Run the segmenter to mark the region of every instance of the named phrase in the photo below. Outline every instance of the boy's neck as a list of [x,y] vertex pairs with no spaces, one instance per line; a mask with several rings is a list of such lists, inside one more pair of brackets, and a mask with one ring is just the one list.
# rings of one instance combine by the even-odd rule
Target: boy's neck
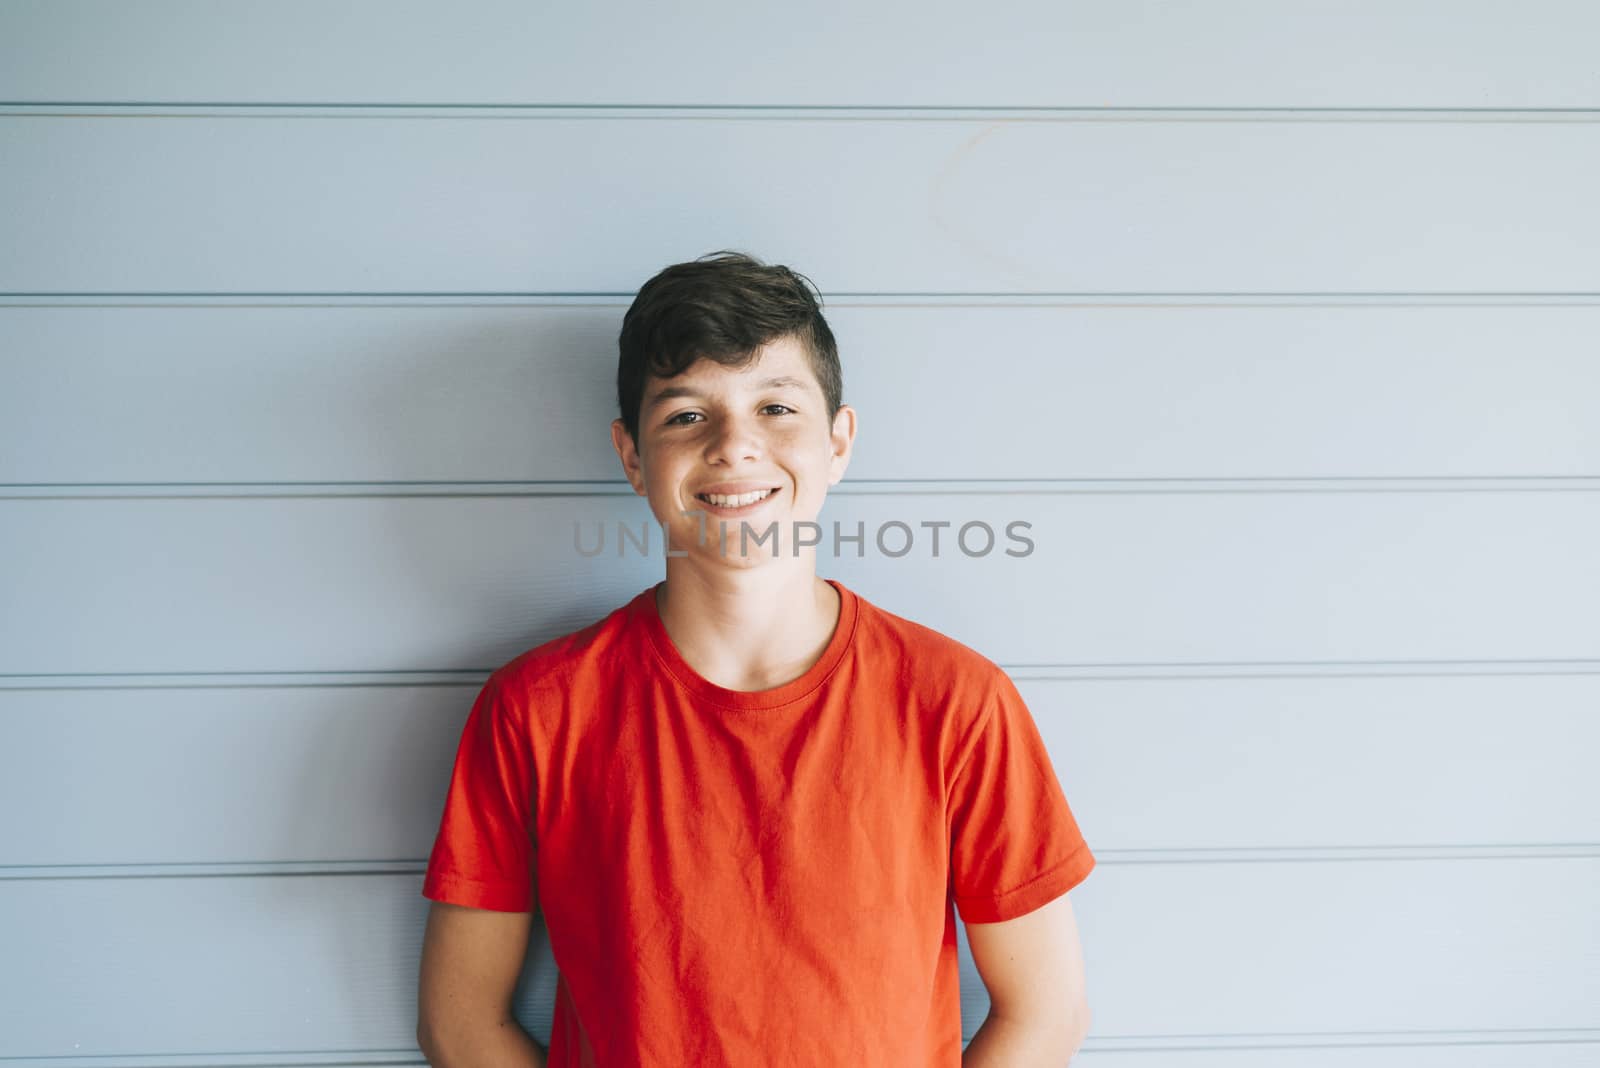
[[656,590],[656,610],[670,639],[684,660],[703,678],[724,688],[748,692],[771,689],[796,679],[816,664],[828,646],[840,616],[841,604],[838,592],[810,568],[754,568],[741,571],[720,570],[710,573],[669,566],[667,578]]

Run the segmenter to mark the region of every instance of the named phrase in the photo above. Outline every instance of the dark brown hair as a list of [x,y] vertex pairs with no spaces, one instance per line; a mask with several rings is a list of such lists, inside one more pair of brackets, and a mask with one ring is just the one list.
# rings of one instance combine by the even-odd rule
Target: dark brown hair
[[642,286],[624,317],[618,341],[617,393],[621,419],[636,444],[647,377],[671,378],[687,370],[701,356],[732,369],[748,365],[762,346],[786,336],[794,336],[806,351],[825,400],[830,425],[842,402],[842,378],[835,339],[820,309],[821,295],[806,277],[782,265],[768,265],[742,252],[723,250],[664,268]]

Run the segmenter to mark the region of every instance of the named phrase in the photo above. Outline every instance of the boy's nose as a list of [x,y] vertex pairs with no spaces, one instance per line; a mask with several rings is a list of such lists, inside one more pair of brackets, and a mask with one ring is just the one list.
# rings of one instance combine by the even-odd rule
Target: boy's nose
[[708,461],[736,464],[746,460],[760,459],[761,453],[759,437],[748,423],[737,420],[727,420],[713,436],[708,446],[706,457]]

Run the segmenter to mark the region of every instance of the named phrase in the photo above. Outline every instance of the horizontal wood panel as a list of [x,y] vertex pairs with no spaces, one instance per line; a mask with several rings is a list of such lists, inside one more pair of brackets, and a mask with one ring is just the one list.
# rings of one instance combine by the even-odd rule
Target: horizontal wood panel
[[[836,495],[823,507],[817,568],[892,611],[934,627],[1006,664],[1181,664],[1403,660],[1591,659],[1600,654],[1600,494],[1581,492],[1381,492]],[[0,671],[9,673],[355,671],[489,669],[535,643],[594,621],[660,578],[665,545],[644,501],[630,496],[127,498],[0,500],[0,602],[25,608],[0,616]],[[576,528],[589,548],[605,537],[602,555],[584,558],[573,543]],[[622,526],[649,540],[649,557],[619,537]]]
[[[1600,794],[1590,755],[1600,749],[1600,675],[1468,676],[1461,677],[1096,679],[1019,681],[1079,822],[1097,853],[1136,850],[1538,845],[1600,841]],[[336,686],[0,690],[0,866],[422,860],[432,845],[462,723],[477,686]]]
[[0,865],[421,860],[432,845],[459,735],[477,686],[433,686],[0,690]]
[[[839,343],[847,401],[858,411],[858,439],[847,479],[1517,476],[1600,475],[1599,306],[893,305],[848,301],[823,307]],[[0,306],[0,483],[160,482],[605,480],[623,484],[606,428],[615,415],[616,337],[626,303],[594,306]],[[999,450],[972,447],[976,441],[1004,442]]]
[[827,105],[1593,107],[1600,96],[1600,76],[1585,45],[1600,33],[1594,8],[1577,0],[1537,0],[1512,7],[1478,4],[1453,10],[1447,20],[1426,0],[1364,1],[1314,9],[1244,0],[1175,5],[1143,0],[1044,3],[1010,0],[985,5],[823,2],[802,11],[717,2],[670,8],[633,0],[595,10],[481,0],[445,9],[421,2],[257,3],[226,7],[172,0],[130,8],[78,0],[33,0],[0,7],[0,98],[11,100],[479,102]]
[[1019,681],[1076,814],[1093,843],[1105,849],[1330,848],[1600,843],[1600,789],[1590,755],[1600,750],[1600,675],[1467,675],[1455,676],[1216,678]]
[[1228,121],[1001,119],[574,117],[548,113],[535,117],[40,117],[0,117],[0,200],[16,208],[0,219],[0,290],[20,292],[633,292],[662,265],[729,245],[796,266],[829,292],[1600,292],[1600,209],[1587,177],[1600,169],[1600,123],[1588,121]]
[[[1591,965],[1600,944],[1589,912],[1600,877],[1600,858],[1518,860],[1238,864],[1104,865],[1072,894],[1094,987],[1095,1033],[1119,1037],[1574,1028],[1600,1026],[1600,976]],[[0,1028],[11,1056],[383,1049],[413,1049],[416,971],[426,902],[419,896],[420,876],[358,876],[0,881],[0,940],[32,967],[0,969]],[[525,971],[518,1016],[547,1037],[550,976],[529,982],[547,948],[540,946]],[[1221,961],[1229,961],[1228,982],[1217,982]],[[977,980],[968,960],[964,982]]]

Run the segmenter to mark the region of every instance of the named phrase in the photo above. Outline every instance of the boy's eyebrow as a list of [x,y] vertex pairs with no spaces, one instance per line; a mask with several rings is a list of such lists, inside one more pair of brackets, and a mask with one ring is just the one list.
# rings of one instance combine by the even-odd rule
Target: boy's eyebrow
[[[700,396],[699,392],[691,387],[681,386],[668,386],[651,395],[643,404],[647,408],[666,400],[682,397],[696,398]],[[792,376],[779,376],[769,378],[756,383],[754,389],[761,390],[788,387],[802,389],[806,388],[806,382]]]

